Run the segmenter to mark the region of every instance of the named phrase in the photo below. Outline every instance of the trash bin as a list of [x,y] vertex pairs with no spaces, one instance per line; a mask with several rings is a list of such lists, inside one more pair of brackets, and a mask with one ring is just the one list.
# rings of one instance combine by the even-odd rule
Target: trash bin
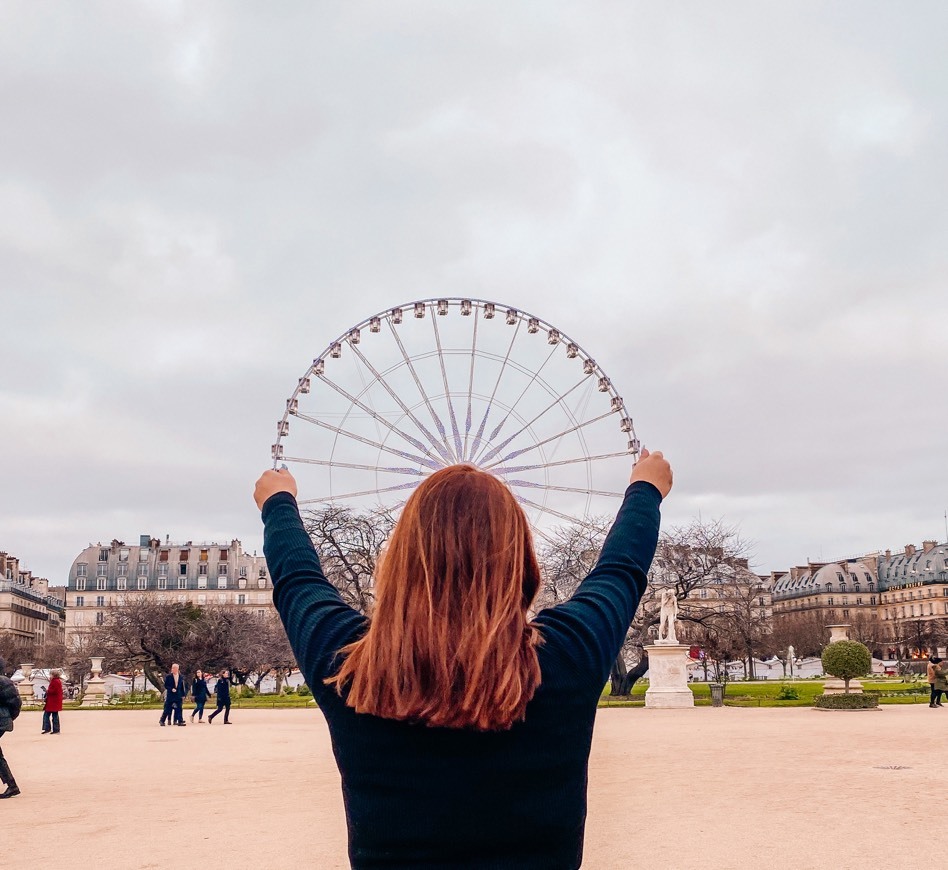
[[711,696],[712,707],[722,707],[724,704],[724,684],[720,683],[709,683],[709,687]]

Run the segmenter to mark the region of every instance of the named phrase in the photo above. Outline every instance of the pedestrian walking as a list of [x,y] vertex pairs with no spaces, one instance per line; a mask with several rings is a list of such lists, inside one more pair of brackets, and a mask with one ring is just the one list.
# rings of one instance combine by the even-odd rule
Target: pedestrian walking
[[225,669],[221,671],[216,683],[215,688],[217,707],[215,711],[209,715],[208,724],[212,724],[214,718],[223,710],[224,712],[224,724],[232,724],[229,720],[229,715],[231,706],[230,683],[230,671]]
[[42,733],[46,734],[51,733],[56,734],[60,733],[60,714],[62,710],[64,693],[60,670],[54,668],[51,672],[51,678],[46,693],[44,707]]
[[166,721],[170,724],[185,726],[183,719],[183,708],[184,686],[180,671],[179,664],[173,663],[170,672],[164,677],[165,697],[163,710],[159,725],[164,726]]
[[198,722],[203,722],[204,709],[209,693],[207,683],[202,670],[197,670],[191,689],[191,693],[195,703],[195,707],[191,714],[190,718],[193,723],[194,716],[198,714]]
[[930,658],[928,667],[933,671],[933,680],[931,690],[931,695],[930,706],[935,708],[943,706],[942,701],[942,694],[948,694],[948,671],[945,664],[941,658],[936,655]]
[[[20,714],[22,702],[15,685],[5,674],[6,664],[4,659],[0,657],[0,738],[7,732],[13,731],[14,721]],[[0,799],[11,798],[21,793],[19,789],[0,746],[0,782],[7,787],[4,792],[0,795]]]
[[264,554],[271,573],[274,601],[301,669],[328,724],[344,794],[351,866],[538,868],[576,868],[582,864],[588,763],[597,703],[647,585],[647,575],[658,541],[661,502],[672,487],[672,471],[662,454],[643,451],[597,563],[568,601],[529,617],[542,580],[527,516],[503,480],[470,464],[450,465],[426,476],[406,501],[375,575],[376,598],[370,618],[349,607],[326,577],[298,510],[296,482],[286,469],[266,471],[256,483],[255,499],[264,523]]

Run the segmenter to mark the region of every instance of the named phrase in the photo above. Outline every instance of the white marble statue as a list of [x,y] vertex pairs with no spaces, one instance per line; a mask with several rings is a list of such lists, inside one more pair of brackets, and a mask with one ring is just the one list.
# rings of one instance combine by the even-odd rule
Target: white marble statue
[[677,644],[676,621],[678,614],[678,600],[672,588],[667,588],[662,591],[659,630],[657,643]]

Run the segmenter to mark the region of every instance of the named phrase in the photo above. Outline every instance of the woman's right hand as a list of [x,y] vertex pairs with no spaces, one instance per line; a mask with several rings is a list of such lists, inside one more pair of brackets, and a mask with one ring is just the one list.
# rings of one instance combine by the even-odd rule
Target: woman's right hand
[[667,497],[673,485],[673,475],[671,467],[660,450],[652,453],[644,447],[632,471],[630,482],[645,481],[650,483],[658,489],[663,499]]

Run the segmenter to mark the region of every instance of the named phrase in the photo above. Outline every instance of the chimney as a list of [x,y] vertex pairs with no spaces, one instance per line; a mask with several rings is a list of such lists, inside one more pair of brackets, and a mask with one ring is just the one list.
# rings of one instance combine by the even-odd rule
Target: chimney
[[891,560],[892,553],[890,549],[885,550],[885,561],[888,562]]
[[911,557],[915,555],[916,551],[915,545],[910,544],[906,544],[904,550],[906,556]]
[[934,541],[927,540],[923,542],[923,552],[927,554],[933,550],[938,542]]

